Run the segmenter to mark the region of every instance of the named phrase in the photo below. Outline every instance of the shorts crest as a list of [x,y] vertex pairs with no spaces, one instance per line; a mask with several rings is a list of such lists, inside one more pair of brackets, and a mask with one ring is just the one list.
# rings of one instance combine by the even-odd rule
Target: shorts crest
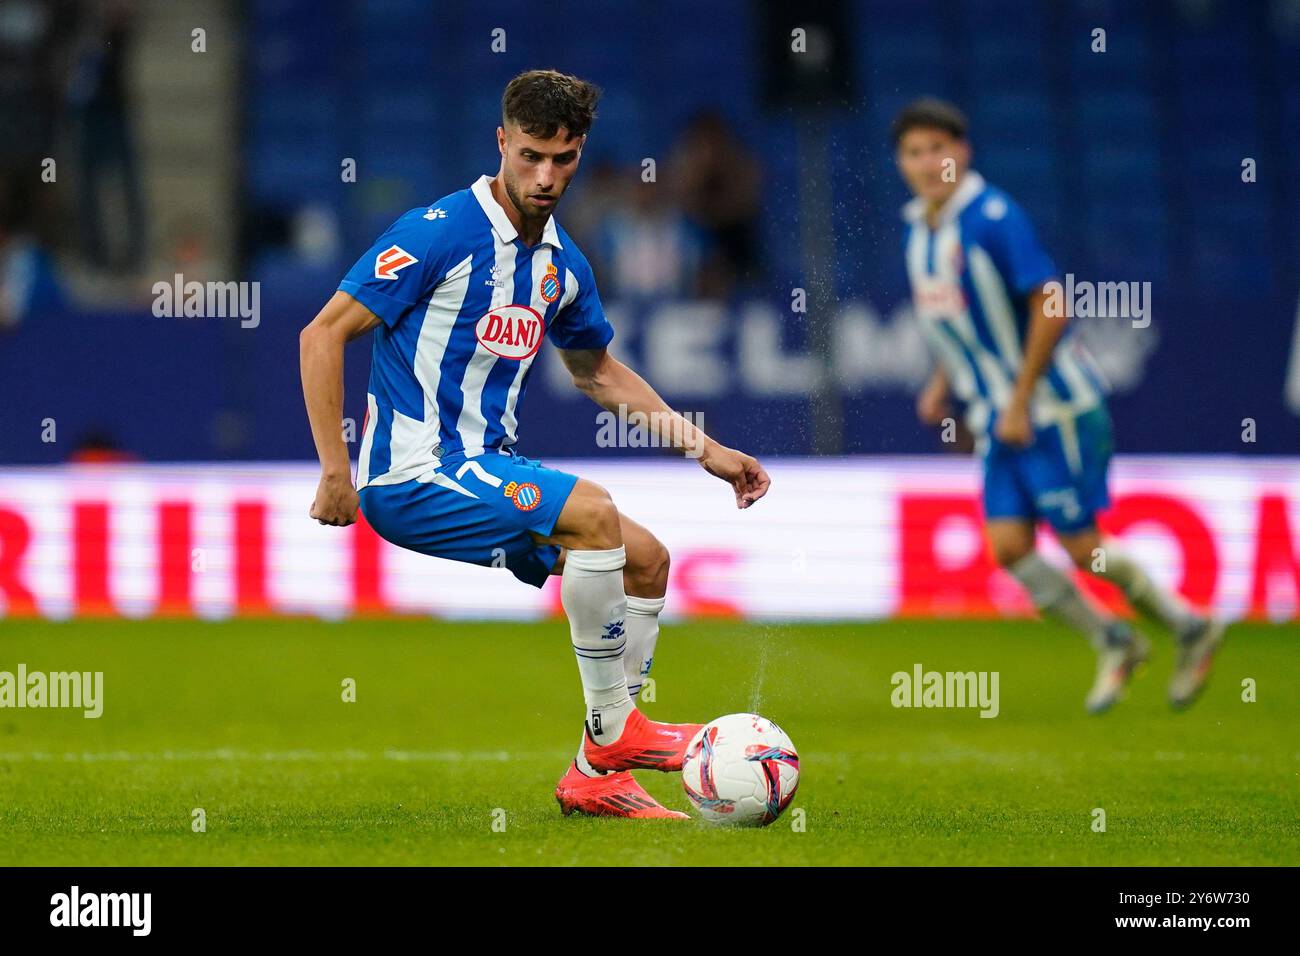
[[504,485],[503,492],[505,496],[513,500],[515,507],[522,511],[531,511],[539,505],[541,500],[541,490],[537,485],[531,482],[520,483],[512,481]]

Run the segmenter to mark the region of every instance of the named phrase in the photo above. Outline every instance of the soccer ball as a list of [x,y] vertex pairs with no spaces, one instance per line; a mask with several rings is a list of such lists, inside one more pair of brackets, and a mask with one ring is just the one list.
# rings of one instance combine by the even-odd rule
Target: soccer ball
[[711,822],[743,826],[764,826],[775,820],[795,796],[799,780],[799,758],[791,740],[776,724],[757,714],[739,713],[721,717],[704,726],[688,744],[682,770],[682,784],[688,799],[704,819]]

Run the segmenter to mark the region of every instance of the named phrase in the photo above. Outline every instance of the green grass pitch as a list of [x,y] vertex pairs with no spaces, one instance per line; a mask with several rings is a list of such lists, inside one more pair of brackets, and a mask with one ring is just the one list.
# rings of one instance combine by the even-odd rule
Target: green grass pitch
[[[1153,664],[1134,681],[1129,698],[1103,717],[1088,717],[1082,707],[1094,661],[1083,640],[1042,622],[898,621],[874,624],[766,625],[731,622],[668,623],[659,643],[654,702],[641,705],[658,720],[683,721],[754,709],[782,724],[802,753],[802,782],[792,810],[766,830],[727,830],[700,823],[562,818],[551,794],[581,735],[581,692],[564,623],[503,624],[400,619],[327,623],[308,621],[0,622],[0,669],[104,671],[105,710],[97,721],[68,710],[0,709],[0,865],[665,865],[1077,865],[1300,864],[1300,627],[1233,626],[1204,697],[1186,713],[1171,712],[1164,695],[1173,654],[1169,639],[1156,636]],[[917,663],[929,670],[1000,672],[1000,715],[982,720],[975,710],[893,708],[890,676]],[[687,809],[677,775],[637,772],[646,788],[669,806]],[[1257,681],[1257,702],[1242,701],[1244,678]],[[343,679],[356,680],[356,702],[342,701]],[[206,833],[191,829],[194,809],[205,811]],[[1105,832],[1094,832],[1094,808],[1105,810]]]

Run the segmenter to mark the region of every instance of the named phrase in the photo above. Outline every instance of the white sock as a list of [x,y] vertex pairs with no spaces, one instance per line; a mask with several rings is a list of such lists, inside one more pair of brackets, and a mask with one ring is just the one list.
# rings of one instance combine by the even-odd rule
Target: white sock
[[586,731],[598,745],[606,745],[618,739],[633,706],[628,694],[623,658],[627,641],[626,626],[627,607],[622,578],[625,556],[624,547],[601,551],[567,551],[561,582],[561,600],[569,622],[587,709]]
[[588,777],[602,776],[603,772],[597,770],[591,766],[585,755],[586,731],[584,727],[575,759],[575,764],[580,773]]
[[644,679],[650,672],[659,632],[659,616],[665,605],[665,597],[650,598],[627,596],[628,615],[626,620],[627,646],[624,656],[624,665],[629,695],[635,700],[642,687]]
[[[650,670],[659,632],[658,616],[665,606],[665,598],[642,598],[628,595],[626,624],[627,642],[623,657],[623,661],[629,696],[635,707],[635,701]],[[575,761],[580,772],[587,776],[603,775],[591,766],[584,755],[585,731]]]
[[1142,567],[1112,542],[1107,541],[1104,546],[1104,570],[1093,572],[1099,577],[1119,587],[1133,608],[1143,614],[1155,619],[1175,633],[1180,634],[1199,621],[1198,617],[1180,595],[1161,588],[1154,582]]
[[1045,615],[1054,618],[1088,637],[1093,646],[1099,650],[1109,643],[1124,643],[1123,637],[1129,630],[1126,625],[1098,611],[1086,598],[1066,575],[1045,561],[1036,553],[1030,553],[1007,569],[1026,588],[1035,606]]

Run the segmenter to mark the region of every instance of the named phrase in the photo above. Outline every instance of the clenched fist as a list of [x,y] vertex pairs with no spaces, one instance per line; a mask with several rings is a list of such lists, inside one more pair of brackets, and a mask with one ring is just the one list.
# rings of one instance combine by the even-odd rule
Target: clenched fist
[[319,484],[314,502],[310,510],[310,515],[323,525],[344,527],[355,523],[359,506],[359,498],[349,476],[322,476]]

